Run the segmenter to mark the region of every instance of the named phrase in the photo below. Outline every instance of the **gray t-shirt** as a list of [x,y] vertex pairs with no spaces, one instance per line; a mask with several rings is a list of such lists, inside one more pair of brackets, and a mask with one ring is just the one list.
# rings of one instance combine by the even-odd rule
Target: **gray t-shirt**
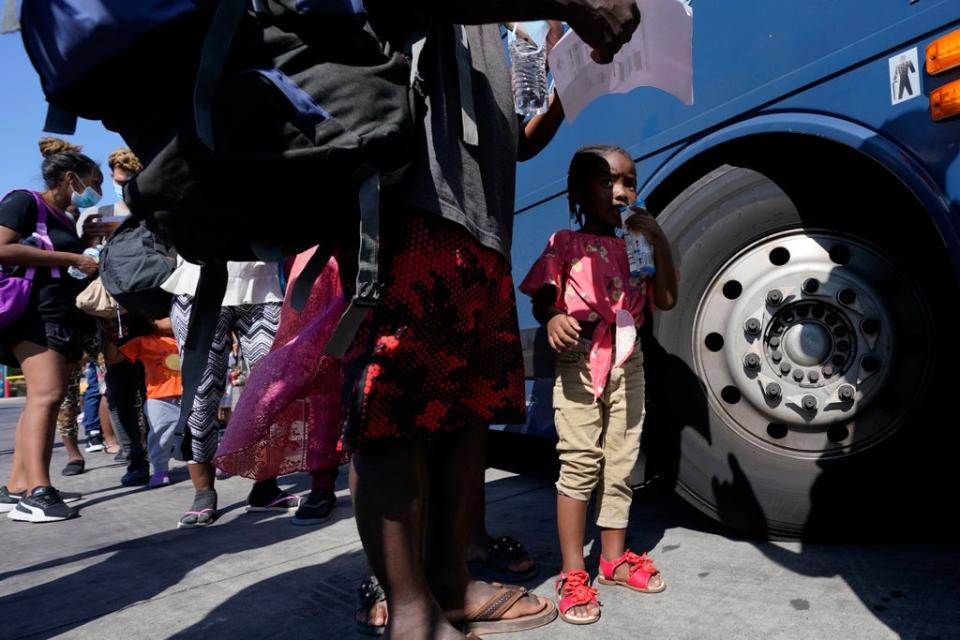
[[404,204],[438,215],[463,226],[483,245],[500,252],[509,262],[514,210],[516,166],[519,122],[514,112],[510,74],[498,26],[492,25],[466,27],[473,69],[472,76],[473,95],[479,144],[475,146],[464,144],[455,36],[460,33],[460,27],[444,24],[434,26],[430,34],[431,42],[419,66],[427,84],[427,112],[423,122],[424,130],[418,137],[414,160],[405,177]]

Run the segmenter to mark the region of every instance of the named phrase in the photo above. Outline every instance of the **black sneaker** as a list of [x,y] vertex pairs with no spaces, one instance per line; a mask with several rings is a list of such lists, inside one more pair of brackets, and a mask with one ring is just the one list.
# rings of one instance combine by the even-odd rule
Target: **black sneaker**
[[12,511],[8,512],[8,518],[15,521],[38,523],[60,521],[75,517],[78,513],[72,508],[67,506],[63,501],[58,491],[52,487],[39,487],[34,489],[31,495],[23,497]]
[[26,492],[15,493],[11,493],[5,485],[0,488],[0,513],[6,513],[12,511],[23,497],[26,495]]
[[333,491],[329,490],[312,490],[306,499],[301,501],[299,506],[292,520],[292,524],[297,525],[317,525],[329,518],[336,504],[336,497]]
[[85,452],[89,453],[96,452],[104,451],[104,441],[101,432],[98,430],[93,430],[87,436],[87,444],[85,448]]
[[150,470],[149,463],[145,460],[131,461],[127,468],[127,472],[121,477],[121,485],[126,487],[146,485],[149,481],[150,477]]

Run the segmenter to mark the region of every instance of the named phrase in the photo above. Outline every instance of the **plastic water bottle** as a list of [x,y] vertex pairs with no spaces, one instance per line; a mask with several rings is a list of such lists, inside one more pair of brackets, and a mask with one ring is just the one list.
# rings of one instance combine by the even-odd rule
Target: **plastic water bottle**
[[622,222],[630,273],[633,277],[653,276],[656,272],[653,247],[643,234],[631,232],[628,228],[626,222],[637,210],[646,208],[643,201],[637,201],[634,205],[621,208],[620,213]]
[[[546,66],[546,48],[544,42],[538,42],[533,34],[537,32],[543,32],[545,41],[545,30],[532,28],[526,31],[531,32],[530,38],[518,36],[516,31],[510,33],[509,49],[512,65],[512,83],[516,113],[526,117],[545,113],[548,108],[548,90]],[[541,23],[533,23],[537,28]]]
[[[74,266],[70,266],[67,271],[70,276],[76,279],[83,280],[89,276]],[[100,247],[90,247],[84,250],[83,254],[89,256],[98,262],[99,262],[100,251]]]

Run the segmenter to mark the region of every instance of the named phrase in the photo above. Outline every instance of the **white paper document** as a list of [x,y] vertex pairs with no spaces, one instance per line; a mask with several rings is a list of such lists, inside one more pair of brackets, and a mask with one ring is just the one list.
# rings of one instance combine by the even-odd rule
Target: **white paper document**
[[640,86],[656,87],[670,93],[689,106],[693,104],[692,38],[693,20],[692,7],[684,0],[636,0],[641,12],[641,23],[630,42],[625,45],[609,65],[596,64],[591,57],[591,48],[572,30],[567,32],[549,54],[549,65],[568,121],[573,122],[586,106],[598,97],[612,93],[626,93]]

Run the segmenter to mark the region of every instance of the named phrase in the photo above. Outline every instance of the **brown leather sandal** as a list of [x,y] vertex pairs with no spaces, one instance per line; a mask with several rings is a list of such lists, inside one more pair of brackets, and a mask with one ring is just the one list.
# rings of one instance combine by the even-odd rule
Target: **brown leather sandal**
[[[468,634],[478,635],[519,632],[539,628],[555,620],[558,614],[553,602],[530,593],[523,587],[507,586],[497,583],[490,583],[499,590],[483,604],[469,611],[461,624],[462,631]],[[504,619],[503,616],[518,602],[524,597],[535,598],[541,605],[541,609],[536,613],[516,618]]]

